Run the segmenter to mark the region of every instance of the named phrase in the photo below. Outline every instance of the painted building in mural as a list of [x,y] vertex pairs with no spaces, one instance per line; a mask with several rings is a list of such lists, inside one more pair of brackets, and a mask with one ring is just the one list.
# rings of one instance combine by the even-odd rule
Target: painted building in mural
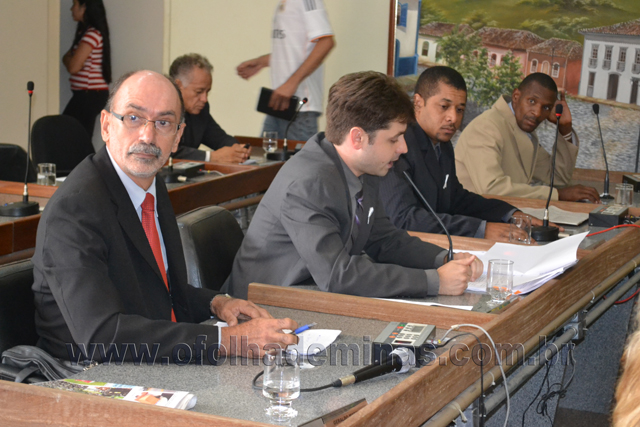
[[640,81],[640,18],[635,20],[613,25],[581,30],[580,32],[585,38],[580,89],[580,95],[610,100],[625,103],[640,105],[640,97],[638,93]]
[[411,75],[417,73],[418,56],[417,52],[418,38],[418,30],[420,19],[421,0],[399,0],[397,7],[397,12],[395,48],[395,76]]
[[418,35],[418,48],[419,62],[421,65],[430,66],[436,64],[443,64],[442,60],[437,60],[437,55],[439,42],[442,37],[451,34],[456,28],[467,36],[475,31],[468,24],[455,24],[439,22],[432,22],[428,24],[420,27]]
[[526,76],[527,56],[527,49],[537,45],[546,40],[529,31],[523,30],[508,29],[491,27],[484,27],[474,33],[481,38],[483,47],[487,49],[488,53],[488,58],[491,66],[500,65],[502,57],[509,52],[520,61],[522,74]]
[[527,49],[527,64],[525,76],[537,72],[542,72],[551,76],[560,90],[564,90],[573,95],[578,94],[581,73],[583,50],[582,45],[575,41],[555,38],[551,38],[539,44]]

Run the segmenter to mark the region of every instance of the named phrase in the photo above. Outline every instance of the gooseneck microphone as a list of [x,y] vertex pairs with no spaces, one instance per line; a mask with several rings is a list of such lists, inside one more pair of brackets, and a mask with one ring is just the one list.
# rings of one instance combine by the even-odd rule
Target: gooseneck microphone
[[438,222],[445,233],[448,239],[449,244],[448,257],[448,261],[453,260],[453,245],[451,237],[447,229],[444,224],[432,208],[420,191],[407,172],[408,169],[410,168],[408,162],[401,156],[396,163],[396,166],[400,168],[405,177],[421,200],[422,202],[433,215]]
[[309,101],[306,97],[299,101],[298,106],[293,116],[287,125],[284,135],[283,148],[283,160],[287,160],[289,156],[288,149],[287,137],[289,129],[291,125],[296,119],[299,112],[304,105]]
[[611,200],[615,198],[609,194],[609,170],[608,165],[604,143],[602,135],[601,127],[599,119],[599,104],[595,103],[592,107],[597,119],[599,134],[601,142],[604,160],[606,169],[604,185],[604,192],[600,195],[600,199]]
[[551,176],[549,193],[546,204],[542,226],[537,226],[532,228],[531,237],[535,240],[541,242],[549,242],[558,240],[559,236],[559,228],[554,226],[549,226],[549,206],[554,186],[555,164],[557,153],[557,145],[558,141],[560,116],[562,116],[563,108],[562,104],[557,104],[555,108],[555,114],[557,119],[555,137],[552,154],[552,159]]
[[31,111],[32,97],[34,89],[34,83],[30,80],[27,84],[27,89],[29,97],[28,122],[28,136],[27,157],[25,171],[25,176],[23,194],[23,202],[18,202],[8,203],[0,207],[0,216],[5,216],[20,217],[38,214],[39,212],[39,206],[38,202],[29,201],[27,184],[30,158],[31,138]]
[[332,385],[335,387],[343,387],[347,385],[353,384],[393,372],[401,373],[405,373],[415,366],[415,354],[409,349],[401,347],[394,350],[390,353],[391,360],[377,365],[368,365],[356,371],[349,375],[336,380]]

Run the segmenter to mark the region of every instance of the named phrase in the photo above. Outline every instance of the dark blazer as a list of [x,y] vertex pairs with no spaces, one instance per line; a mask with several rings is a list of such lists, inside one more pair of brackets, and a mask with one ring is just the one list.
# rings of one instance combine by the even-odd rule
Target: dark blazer
[[351,238],[351,226],[353,222],[352,204],[342,163],[334,146],[319,133],[307,142],[303,148],[281,168],[257,209],[236,258],[228,282],[229,290],[237,297],[246,296],[248,283],[255,282],[284,286],[315,282],[321,290],[355,295],[385,297],[402,295],[419,297],[438,293],[439,280],[436,270],[423,271],[439,267],[446,253],[442,248],[424,242],[393,226],[386,215],[378,197],[378,177],[363,175],[363,211],[369,215],[354,243]]
[[408,152],[402,156],[407,162],[398,161],[381,182],[380,195],[387,213],[392,221],[397,227],[407,230],[444,234],[437,221],[420,200],[404,176],[401,170],[407,170],[411,178],[452,235],[456,235],[474,237],[483,220],[491,222],[502,222],[505,216],[516,208],[508,203],[495,199],[488,199],[464,189],[458,180],[456,175],[454,151],[451,142],[441,143],[441,157],[439,163],[430,139],[416,122],[408,126],[405,136]]
[[[166,356],[171,359],[175,345],[185,343],[193,348],[197,335],[204,335],[207,346],[218,346],[218,332],[215,326],[194,324],[210,318],[209,302],[217,292],[188,286],[183,250],[174,213],[163,180],[156,180],[158,217],[166,250],[171,297],[167,291],[154,256],[134,207],[108,156],[105,147],[95,155],[91,155],[78,165],[50,200],[40,220],[33,263],[37,330],[40,337],[38,345],[55,356],[70,359],[65,343],[72,343],[74,352],[82,343],[88,349],[92,343],[108,348],[112,342],[121,351],[127,343],[133,343],[138,350],[146,344],[151,352],[158,345],[157,358]],[[170,322],[170,311],[172,302],[178,323]],[[94,360],[101,360],[100,348],[95,348]],[[130,347],[124,360],[132,361],[132,352]]]
[[205,151],[198,150],[198,147],[203,144],[214,150],[227,146],[231,146],[239,142],[233,137],[227,134],[217,123],[210,114],[210,110],[209,103],[206,103],[204,108],[196,115],[185,113],[185,120],[186,126],[177,150],[172,157],[180,159],[198,160],[203,161],[205,158]]

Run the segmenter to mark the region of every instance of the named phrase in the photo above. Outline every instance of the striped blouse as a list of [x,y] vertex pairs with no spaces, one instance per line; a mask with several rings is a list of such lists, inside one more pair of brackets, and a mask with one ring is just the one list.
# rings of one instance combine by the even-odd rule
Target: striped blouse
[[[85,62],[82,68],[78,73],[71,75],[70,80],[71,86],[71,90],[107,90],[108,86],[102,75],[103,38],[100,31],[90,26],[81,39],[79,43],[88,43],[92,48],[91,53]],[[73,52],[77,49],[78,45],[76,45]]]

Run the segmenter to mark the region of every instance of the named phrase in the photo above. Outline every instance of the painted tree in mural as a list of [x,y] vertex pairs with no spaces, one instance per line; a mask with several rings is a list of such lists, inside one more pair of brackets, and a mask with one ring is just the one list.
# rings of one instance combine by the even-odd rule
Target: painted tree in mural
[[426,0],[422,2],[421,9],[421,14],[420,25],[423,26],[428,24],[432,22],[448,22],[444,15],[443,11]]
[[489,67],[488,52],[482,45],[481,38],[473,34],[467,36],[455,29],[450,34],[443,37],[439,43],[438,59],[442,59],[449,66],[460,72],[465,79],[468,87],[468,98],[480,106],[491,106],[502,94],[510,94],[522,79],[521,68],[518,60],[509,53],[503,56],[500,66]]

